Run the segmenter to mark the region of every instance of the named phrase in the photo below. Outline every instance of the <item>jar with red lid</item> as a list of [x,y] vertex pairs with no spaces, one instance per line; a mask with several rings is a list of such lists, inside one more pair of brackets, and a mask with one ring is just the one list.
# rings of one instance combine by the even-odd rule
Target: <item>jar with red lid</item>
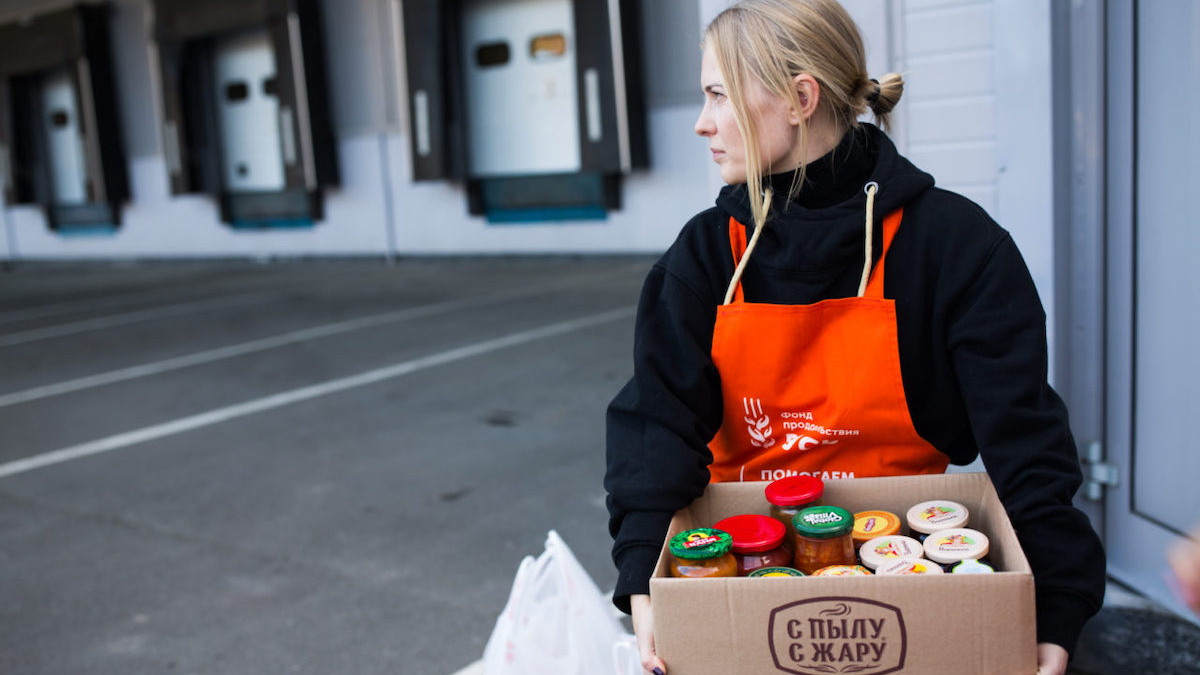
[[793,551],[792,530],[794,517],[803,509],[821,505],[824,487],[822,479],[810,476],[788,476],[769,483],[764,490],[764,495],[770,506],[770,515],[784,525],[788,534],[785,538],[785,548]]
[[783,567],[790,566],[792,562],[792,555],[784,546],[786,530],[782,523],[773,518],[761,515],[746,514],[726,518],[715,524],[714,528],[728,533],[732,538],[731,550],[737,563],[738,576],[747,576],[755,570],[768,567]]

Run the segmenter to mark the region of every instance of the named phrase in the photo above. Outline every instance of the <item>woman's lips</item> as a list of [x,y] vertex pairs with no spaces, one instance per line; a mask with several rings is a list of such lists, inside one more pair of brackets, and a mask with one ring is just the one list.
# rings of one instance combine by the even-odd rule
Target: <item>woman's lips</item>
[[718,160],[724,157],[726,153],[722,150],[709,148],[714,160]]

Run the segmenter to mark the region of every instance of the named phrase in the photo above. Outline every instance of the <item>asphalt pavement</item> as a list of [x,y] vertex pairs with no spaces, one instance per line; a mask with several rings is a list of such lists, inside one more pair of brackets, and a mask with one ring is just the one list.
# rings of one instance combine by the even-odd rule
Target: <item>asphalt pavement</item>
[[[0,271],[0,675],[260,675],[444,675],[474,671],[522,557],[538,554],[551,528],[562,536],[603,591],[614,585],[603,501],[603,408],[631,373],[633,311],[649,257],[500,257],[379,260],[175,261],[112,263],[20,263]],[[1083,675],[1200,673],[1200,628],[1154,608],[1126,601],[1111,603],[1086,632],[1071,672]]]
[[479,659],[522,556],[540,553],[548,530],[558,531],[603,590],[614,585],[603,502],[603,409],[630,372],[633,309],[649,257],[382,261],[174,262],[115,264],[20,264],[0,276],[0,674],[263,674],[450,675]]

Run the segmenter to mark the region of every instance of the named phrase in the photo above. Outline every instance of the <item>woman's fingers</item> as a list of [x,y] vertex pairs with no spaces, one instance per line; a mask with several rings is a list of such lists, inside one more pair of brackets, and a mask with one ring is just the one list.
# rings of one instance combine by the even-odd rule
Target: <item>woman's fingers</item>
[[1069,655],[1065,648],[1053,643],[1039,643],[1037,647],[1038,667],[1037,675],[1064,675],[1068,664]]
[[649,595],[635,595],[630,597],[633,626],[637,640],[642,667],[646,672],[655,675],[665,675],[667,665],[656,655],[653,631],[653,615]]

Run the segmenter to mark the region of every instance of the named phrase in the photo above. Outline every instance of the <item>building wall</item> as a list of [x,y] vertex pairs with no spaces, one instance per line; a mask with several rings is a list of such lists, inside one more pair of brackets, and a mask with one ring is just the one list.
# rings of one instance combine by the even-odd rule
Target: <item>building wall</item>
[[[327,219],[308,230],[234,231],[219,221],[216,206],[208,196],[170,196],[158,124],[160,106],[148,30],[149,0],[115,0],[112,30],[125,143],[134,197],[124,208],[122,226],[114,235],[62,236],[47,229],[39,208],[20,206],[3,209],[0,257],[43,259],[228,256],[401,255],[436,254],[657,252],[666,248],[688,217],[711,204],[721,180],[692,129],[699,106],[699,38],[703,24],[728,3],[723,0],[647,0],[641,3],[651,166],[625,178],[623,208],[601,221],[496,226],[467,214],[463,186],[451,183],[413,183],[411,176],[400,0],[323,0],[332,105],[343,185],[326,193]],[[866,37],[870,73],[903,72],[908,82],[892,133],[903,151],[946,186],[976,200],[1014,234],[1051,309],[1052,271],[1048,4],[1016,0],[844,0]],[[55,0],[0,0],[0,20],[64,4]]]

